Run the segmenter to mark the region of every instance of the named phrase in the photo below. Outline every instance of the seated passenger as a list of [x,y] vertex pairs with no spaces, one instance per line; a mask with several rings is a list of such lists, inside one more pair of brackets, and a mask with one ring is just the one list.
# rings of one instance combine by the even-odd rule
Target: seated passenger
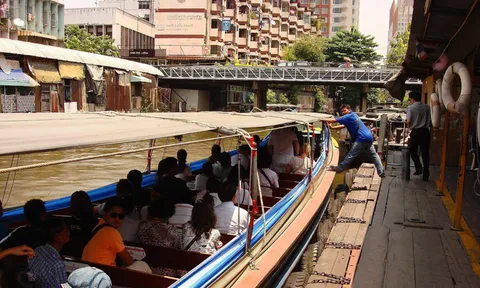
[[262,196],[273,196],[273,192],[271,188],[279,188],[279,181],[278,174],[269,168],[272,162],[272,158],[268,151],[263,151],[258,157],[258,167],[260,183],[262,191]]
[[38,199],[28,200],[24,206],[24,215],[28,225],[17,228],[0,241],[0,248],[3,250],[17,246],[26,245],[33,249],[46,244],[46,240],[43,231],[43,227],[47,217],[45,205],[43,201]]
[[219,179],[213,177],[207,180],[206,190],[203,190],[196,195],[196,201],[198,201],[203,198],[207,194],[209,194],[212,198],[214,207],[217,206],[222,203],[218,195],[222,188],[222,185]]
[[150,202],[150,194],[148,190],[142,187],[143,175],[139,170],[132,170],[127,174],[127,179],[130,183],[133,189],[132,194],[134,205],[138,207],[142,207],[148,205]]
[[187,160],[187,151],[183,149],[181,149],[177,151],[178,166],[178,174],[176,174],[176,177],[183,180],[183,181],[188,182],[188,177],[192,175],[191,169],[187,163],[186,158]]
[[[118,229],[124,241],[135,241],[137,237],[137,233],[138,227],[140,220],[140,214],[134,206],[135,204],[133,200],[133,187],[127,179],[122,179],[117,183],[116,192],[116,196],[126,199],[126,206],[124,212],[127,214],[122,224]],[[98,213],[102,215],[104,211],[105,203],[98,206]]]
[[[312,164],[311,161],[310,154],[311,148],[310,144],[307,143],[302,146],[301,153],[300,155],[292,158],[286,168],[285,172],[289,174],[304,175],[308,174],[308,172]],[[315,161],[313,161],[313,166],[311,167],[314,167],[315,163]]]
[[93,206],[87,193],[83,191],[77,191],[72,194],[70,202],[70,208],[72,216],[67,226],[70,233],[70,241],[63,246],[62,253],[69,256],[81,257],[84,246],[87,244],[91,237],[91,232],[98,223],[99,219],[94,216]]
[[[168,219],[173,215],[175,210],[174,203],[164,197],[163,199],[154,200],[149,206],[148,211],[148,220],[140,222],[138,233],[138,242],[151,245],[162,247],[178,249],[182,249],[182,230],[173,225],[168,224]],[[158,267],[152,267],[153,273],[163,275],[176,277],[177,275],[175,270]]]
[[214,177],[212,163],[207,161],[203,164],[202,169],[202,173],[196,176],[195,181],[195,190],[199,191],[200,190],[205,190],[207,181],[209,178]]
[[214,228],[216,223],[216,217],[214,212],[213,201],[212,197],[207,193],[203,198],[197,200],[193,208],[191,221],[184,225],[183,235],[184,235],[182,248],[186,250],[212,254],[222,247],[221,236],[220,232]]
[[228,182],[223,184],[222,190],[219,196],[223,203],[213,208],[217,219],[215,227],[222,233],[237,235],[241,233],[247,229],[249,224],[249,216],[247,211],[242,208],[237,207],[234,203],[236,196],[236,185]]
[[151,273],[150,268],[144,262],[140,261],[135,262],[126,249],[121,235],[117,230],[122,224],[126,216],[125,212],[128,205],[124,199],[117,197],[107,200],[104,210],[102,218],[92,232],[92,238],[84,248],[82,256],[82,261],[97,263],[112,266],[116,266],[115,258],[118,257],[126,268],[134,270],[139,270],[138,267],[144,268],[142,272]]
[[260,145],[262,141],[260,137],[258,136],[260,135],[253,135],[254,140],[255,144],[256,142],[257,148],[260,148]]
[[[150,204],[157,199],[166,198],[166,196],[162,196],[159,189],[157,185],[154,185],[151,194],[150,193],[151,199]],[[146,205],[148,206],[143,207],[140,212],[140,220],[143,221],[148,219],[148,212],[150,205]]]
[[[248,173],[241,165],[239,170],[238,165],[234,165],[227,179],[227,182],[234,184],[237,188],[235,204],[248,205],[252,205],[252,198],[250,194],[249,186],[248,182]],[[239,184],[239,174],[240,172],[241,186],[240,188]]]
[[238,165],[238,160],[240,157],[240,163],[243,168],[247,171],[251,170],[250,169],[250,159],[251,149],[249,145],[245,144],[240,146],[238,150],[238,154],[235,155],[231,157],[231,166]]
[[214,175],[221,181],[219,182],[224,182],[227,178],[232,168],[231,161],[231,157],[229,153],[227,152],[222,152],[220,156],[220,160],[219,161],[220,165],[217,165],[214,169]]
[[175,205],[175,213],[168,220],[169,224],[176,225],[183,225],[189,221],[190,221],[193,207],[190,203],[193,202],[193,199],[189,197],[185,197],[187,198],[179,199],[178,201]]
[[156,181],[159,191],[168,198],[176,203],[178,203],[180,199],[192,198],[190,202],[192,204],[193,202],[192,193],[188,188],[185,181],[175,177],[178,172],[178,164],[176,159],[172,157],[167,157],[159,162]]
[[58,218],[54,218],[47,221],[45,225],[45,236],[48,244],[38,247],[34,250],[35,256],[29,260],[29,270],[35,275],[35,279],[39,282],[41,288],[61,287],[61,285],[67,283],[67,276],[63,260],[59,253],[63,247],[69,240],[69,232],[63,220]]
[[271,133],[268,143],[268,148],[269,152],[272,156],[272,170],[278,173],[283,173],[285,169],[292,157],[299,154],[299,142],[296,134],[293,128],[285,128],[280,130],[276,130]]
[[212,164],[212,165],[217,163],[218,161],[219,163],[221,152],[221,146],[217,144],[214,144],[211,149],[211,155],[209,158],[209,162],[213,163]]

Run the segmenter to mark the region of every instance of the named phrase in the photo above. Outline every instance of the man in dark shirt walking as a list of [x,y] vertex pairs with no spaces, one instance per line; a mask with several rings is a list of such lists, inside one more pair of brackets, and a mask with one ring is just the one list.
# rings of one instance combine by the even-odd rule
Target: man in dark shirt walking
[[351,137],[352,146],[345,158],[337,167],[331,167],[331,169],[339,173],[345,170],[353,161],[358,156],[367,151],[370,155],[380,177],[385,177],[383,166],[373,144],[373,136],[371,132],[359,118],[351,109],[349,105],[345,104],[341,106],[341,111],[342,117],[324,120],[324,122],[331,123],[339,122],[337,123],[343,124],[334,128],[335,129],[340,129],[346,127]]
[[[421,103],[421,92],[412,92],[408,95],[412,104],[408,107],[406,119],[407,119],[407,124],[411,129],[409,145],[412,160],[415,164],[415,170],[414,175],[421,175],[423,172],[423,180],[428,182],[429,176],[429,160],[430,132],[431,118],[430,109],[428,105]],[[423,164],[423,169],[418,154],[418,148],[420,148]]]

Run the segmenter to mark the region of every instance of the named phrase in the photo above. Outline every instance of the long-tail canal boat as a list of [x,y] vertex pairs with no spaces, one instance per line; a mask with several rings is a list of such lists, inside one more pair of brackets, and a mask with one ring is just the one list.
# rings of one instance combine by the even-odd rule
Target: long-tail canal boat
[[[318,113],[266,112],[239,113],[225,112],[171,113],[148,113],[142,114],[103,113],[55,114],[0,114],[0,127],[3,135],[0,139],[0,156],[17,155],[27,158],[29,153],[151,140],[149,147],[98,155],[84,156],[37,164],[1,168],[0,173],[14,173],[22,170],[100,158],[113,157],[142,152],[147,153],[147,166],[142,185],[147,188],[155,183],[155,172],[150,170],[152,154],[156,150],[221,139],[234,138],[246,141],[252,148],[251,173],[250,177],[253,206],[245,207],[255,220],[246,231],[237,236],[222,235],[225,245],[213,255],[152,246],[136,243],[126,243],[134,259],[142,259],[152,266],[189,271],[181,279],[165,276],[147,274],[122,268],[82,262],[78,259],[66,257],[67,271],[71,272],[74,268],[88,265],[100,268],[110,276],[115,286],[128,287],[232,287],[278,286],[282,284],[299,259],[301,254],[312,236],[327,206],[334,173],[326,170],[327,165],[337,165],[339,155],[336,143],[331,137],[329,129],[319,121],[332,116]],[[280,188],[273,189],[273,196],[263,196],[259,188],[256,161],[256,148],[252,136],[245,129],[259,128],[261,132],[302,125],[308,139],[313,142],[318,158],[306,176],[280,174]],[[216,138],[156,146],[154,139],[171,137],[212,130],[221,134]],[[69,215],[70,196],[45,202],[47,210],[50,214]],[[115,183],[88,192],[92,202],[101,202],[115,195]],[[6,210],[0,221],[12,225],[24,222],[23,209],[19,207]],[[205,160],[190,163],[192,171],[199,171]],[[268,137],[259,145],[265,145]],[[230,151],[232,156],[238,151]]]

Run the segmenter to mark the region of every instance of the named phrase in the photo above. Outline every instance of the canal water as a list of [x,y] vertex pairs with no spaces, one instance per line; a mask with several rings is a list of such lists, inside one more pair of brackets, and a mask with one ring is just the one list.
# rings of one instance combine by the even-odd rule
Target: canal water
[[[145,152],[59,165],[20,171],[15,174],[0,174],[0,197],[5,208],[23,205],[27,200],[37,198],[45,201],[69,195],[78,190],[89,190],[113,183],[122,178],[126,178],[127,173],[132,169],[145,170],[147,152]],[[149,147],[149,141],[106,146],[21,155],[18,162],[14,161],[13,166],[20,166],[38,163],[116,152]],[[211,146],[218,141],[213,141],[164,149],[155,150],[153,154],[152,169],[156,169],[159,161],[164,157],[175,156],[178,149],[185,149],[188,153],[187,161],[191,162],[205,158],[210,155]],[[218,134],[212,132],[196,133],[182,137],[184,142],[202,139],[217,138]],[[223,150],[229,151],[235,149],[237,144],[237,138],[222,139]],[[12,167],[12,156],[0,157],[0,168]],[[160,139],[156,141],[156,146],[179,143],[177,139],[171,137],[167,139]],[[260,133],[261,137],[265,137],[265,133]]]

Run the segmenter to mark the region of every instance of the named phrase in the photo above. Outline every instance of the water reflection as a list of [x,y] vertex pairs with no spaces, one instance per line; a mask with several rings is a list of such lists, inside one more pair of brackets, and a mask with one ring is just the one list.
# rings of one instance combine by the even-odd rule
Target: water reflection
[[[0,198],[6,207],[23,205],[28,199],[37,198],[48,200],[66,196],[77,190],[88,190],[100,187],[117,181],[121,178],[125,178],[128,172],[132,169],[145,170],[147,152],[91,160],[27,170],[17,172],[15,176],[11,173],[8,186],[6,183],[8,174],[0,174]],[[89,156],[148,147],[149,141],[140,142],[91,148],[76,149],[33,154],[21,155],[18,162],[19,166],[77,157]],[[187,161],[191,162],[205,158],[210,154],[210,148],[217,141],[209,141],[202,143],[182,146],[188,153]],[[163,158],[169,156],[176,156],[176,152],[180,147],[174,147],[153,151],[152,169],[156,169],[158,162]],[[211,131],[183,136],[183,142],[202,139],[215,138],[219,135]],[[236,138],[222,140],[223,150],[233,150],[237,144]],[[0,157],[0,168],[11,167],[12,156]],[[156,146],[178,143],[177,139],[171,138],[157,140]],[[13,189],[10,188],[13,181]],[[262,132],[261,137],[266,134]]]

